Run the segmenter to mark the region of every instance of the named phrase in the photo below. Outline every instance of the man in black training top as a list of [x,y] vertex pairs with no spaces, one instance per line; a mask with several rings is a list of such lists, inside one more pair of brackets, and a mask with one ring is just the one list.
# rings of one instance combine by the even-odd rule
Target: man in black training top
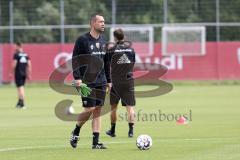
[[75,81],[75,86],[80,87],[83,82],[92,89],[92,93],[87,97],[82,97],[82,104],[84,108],[84,111],[80,113],[78,117],[76,126],[72,133],[70,140],[70,143],[73,148],[76,148],[79,139],[79,135],[81,128],[84,124],[90,117],[92,115],[93,120],[92,121],[92,130],[93,134],[92,149],[107,149],[103,144],[99,142],[99,136],[101,125],[101,108],[104,104],[105,97],[106,93],[106,87],[107,83],[103,64],[104,60],[105,53],[102,47],[105,45],[105,41],[101,33],[104,32],[105,24],[104,17],[98,14],[91,16],[90,22],[91,31],[81,36],[76,40],[73,52],[72,58],[73,74]]
[[20,42],[17,42],[16,45],[16,51],[13,57],[12,66],[12,72],[14,73],[16,88],[17,86],[18,98],[18,102],[16,106],[18,108],[25,108],[24,101],[24,87],[26,79],[26,78],[31,79],[31,62],[29,57],[27,53],[24,52],[22,46]]
[[111,61],[111,65],[106,65],[107,69],[107,79],[108,83],[112,83],[112,85],[110,93],[111,115],[110,114],[111,122],[111,129],[107,131],[106,130],[106,134],[112,137],[115,137],[115,128],[117,119],[117,115],[116,112],[118,103],[121,98],[122,106],[126,106],[127,111],[128,115],[128,122],[129,126],[128,137],[133,137],[133,128],[135,116],[134,109],[135,103],[134,84],[133,73],[133,69],[135,61],[135,53],[133,48],[131,48],[131,43],[127,41],[124,41],[124,34],[122,30],[123,29],[116,29],[113,34],[114,34],[114,39],[116,43],[114,47],[110,48],[107,52],[106,57],[108,60],[106,61]]

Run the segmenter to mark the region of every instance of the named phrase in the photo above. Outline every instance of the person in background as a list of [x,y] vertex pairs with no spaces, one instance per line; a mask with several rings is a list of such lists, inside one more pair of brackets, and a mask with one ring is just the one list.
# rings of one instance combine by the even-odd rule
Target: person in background
[[26,79],[31,79],[31,62],[29,57],[28,54],[23,51],[22,44],[19,42],[17,42],[16,45],[16,51],[14,54],[12,62],[12,72],[14,76],[15,82],[17,89],[18,97],[18,101],[16,105],[16,108],[26,108],[25,105],[24,101],[25,97],[24,84],[25,86]]

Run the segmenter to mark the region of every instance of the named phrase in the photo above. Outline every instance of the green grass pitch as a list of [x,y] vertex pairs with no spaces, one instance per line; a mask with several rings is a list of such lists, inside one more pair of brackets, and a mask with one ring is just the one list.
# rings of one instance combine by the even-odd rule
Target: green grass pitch
[[[122,119],[125,112],[125,108],[119,106],[119,118],[116,130],[117,138],[111,138],[106,136],[104,132],[110,127],[109,114],[102,116],[102,132],[100,140],[107,144],[108,150],[91,150],[91,143],[92,139],[91,132],[91,123],[87,121],[81,132],[81,138],[77,149],[72,149],[69,144],[69,139],[70,133],[76,122],[65,122],[60,120],[55,116],[54,111],[55,105],[60,101],[67,98],[74,100],[73,107],[78,112],[82,110],[79,97],[68,95],[63,95],[55,92],[45,85],[28,85],[26,88],[26,103],[28,107],[26,110],[20,110],[15,108],[16,98],[16,90],[14,86],[0,86],[0,160],[71,160],[79,159],[84,160],[117,160],[128,159],[147,160],[145,159],[156,160],[240,160],[240,85],[229,84],[215,85],[206,83],[197,85],[191,84],[174,84],[174,90],[167,94],[162,96],[149,98],[137,98],[136,112],[141,112],[135,127],[135,138],[127,138],[128,125],[126,121]],[[174,121],[167,120],[163,121],[152,119],[152,122],[149,116],[154,113],[159,116],[159,110],[163,114],[189,114],[190,109],[192,121],[185,125],[179,125]],[[153,140],[153,145],[151,149],[147,151],[141,151],[136,148],[135,143],[136,137],[141,134],[147,134],[151,136]],[[138,89],[148,89],[146,86]]]

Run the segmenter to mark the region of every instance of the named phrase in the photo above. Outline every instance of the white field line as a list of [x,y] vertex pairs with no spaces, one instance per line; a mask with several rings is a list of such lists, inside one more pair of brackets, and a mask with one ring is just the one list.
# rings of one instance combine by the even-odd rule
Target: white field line
[[[49,148],[64,148],[69,146],[70,148],[70,145],[47,145],[45,146],[31,146],[19,147],[3,148],[0,149],[0,152],[14,151],[19,150],[29,150],[34,149]],[[103,144],[121,144],[130,143],[134,143],[134,141],[124,141],[120,142],[107,142]],[[89,145],[90,147],[90,144],[79,144],[79,146],[84,146]]]
[[[208,142],[210,141],[213,142],[222,142],[224,140],[231,140],[236,139],[240,140],[240,138],[236,137],[230,138],[225,137],[219,138],[215,137],[217,138],[190,138],[180,139],[176,138],[168,139],[156,140],[153,142],[168,142],[185,141],[198,141],[203,142],[204,140]],[[36,146],[32,146],[14,147],[4,148],[0,148],[0,152],[5,152],[21,150],[30,150],[34,149],[51,148],[64,148],[69,147],[70,149],[70,145],[66,145],[68,144],[64,145],[56,145]],[[122,144],[135,143],[135,141],[121,141],[117,142],[106,142],[103,144]],[[79,146],[87,146],[91,144],[81,144],[80,142]]]

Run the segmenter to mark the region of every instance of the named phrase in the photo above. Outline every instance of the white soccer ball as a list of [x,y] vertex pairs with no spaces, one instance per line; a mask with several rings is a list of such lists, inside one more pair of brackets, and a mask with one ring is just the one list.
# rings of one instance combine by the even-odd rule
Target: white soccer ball
[[142,135],[138,136],[138,137],[136,141],[136,146],[141,150],[147,150],[151,148],[152,144],[152,138],[148,135]]
[[66,114],[74,114],[75,112],[74,108],[71,106],[70,106],[66,108]]

